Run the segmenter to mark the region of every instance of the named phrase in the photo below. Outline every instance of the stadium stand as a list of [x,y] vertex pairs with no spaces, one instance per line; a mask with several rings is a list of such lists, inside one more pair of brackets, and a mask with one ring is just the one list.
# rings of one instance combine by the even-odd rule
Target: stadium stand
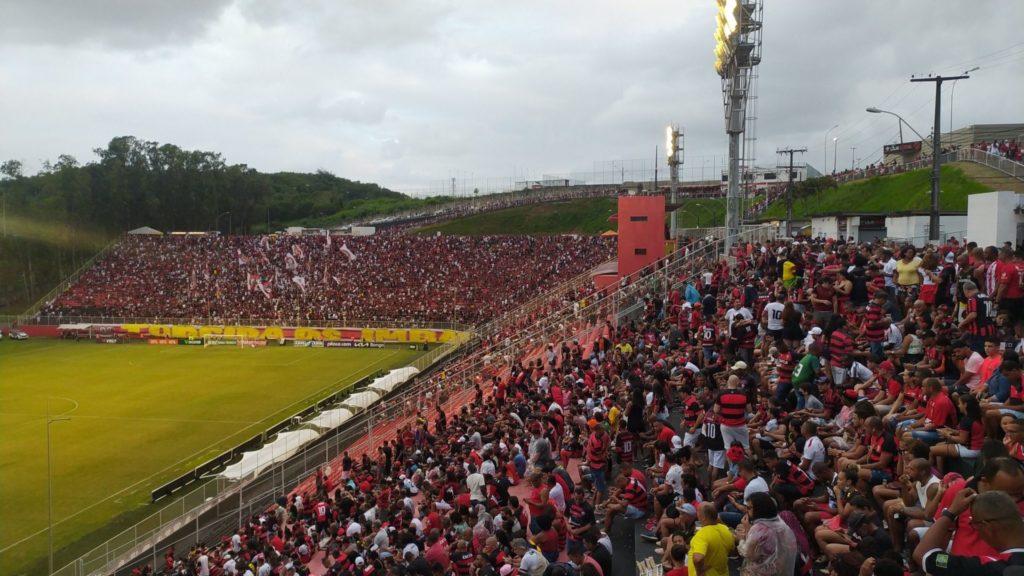
[[[615,324],[597,294],[592,307],[556,316],[564,325],[557,340],[524,341],[513,356],[496,355],[483,371],[449,373],[473,382],[455,394],[423,403],[383,429],[376,444],[361,443],[220,542],[199,545],[184,555],[169,550],[164,567],[139,568],[139,572],[246,574],[631,574],[637,567],[622,564],[652,557],[674,575],[688,573],[684,563],[701,562],[703,570],[749,574],[857,573],[868,557],[876,575],[923,569],[937,575],[947,564],[967,567],[970,573],[999,573],[1006,564],[1020,564],[1022,496],[1024,492],[1024,401],[1019,354],[1024,348],[1024,263],[1014,251],[957,244],[891,251],[903,247],[807,241],[734,244],[727,262],[713,258],[697,243],[664,274],[651,274],[622,288],[613,299],[637,311]],[[542,323],[551,295],[533,304],[538,316],[519,329]],[[459,360],[475,371],[480,357]]]
[[414,235],[386,232],[366,237],[291,236],[199,236],[127,237],[65,292],[42,308],[40,316],[63,318],[85,316],[179,319],[200,318],[227,320],[246,319],[351,322],[379,320],[472,323],[483,321],[534,295],[613,257],[614,242],[594,237],[572,236],[526,237],[467,237]]

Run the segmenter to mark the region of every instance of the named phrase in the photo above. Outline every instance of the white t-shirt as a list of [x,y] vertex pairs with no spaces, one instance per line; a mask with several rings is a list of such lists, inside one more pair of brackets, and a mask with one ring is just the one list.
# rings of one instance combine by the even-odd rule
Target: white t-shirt
[[470,491],[470,496],[471,500],[483,502],[485,500],[485,496],[483,492],[483,488],[485,485],[485,479],[483,475],[478,472],[471,474],[466,478],[466,485]]
[[362,534],[362,526],[356,522],[352,522],[346,529],[346,536],[348,537],[357,536]]
[[209,557],[204,553],[198,557],[199,571],[199,576],[209,576],[210,572],[209,567]]
[[968,359],[965,360],[964,368],[966,372],[971,373],[971,378],[965,383],[969,390],[975,390],[981,383],[980,369],[984,361],[983,357],[976,352],[972,352]]
[[558,510],[564,512],[566,508],[565,495],[562,486],[556,482],[554,486],[549,489],[549,499]]
[[883,265],[883,271],[885,283],[885,287],[895,287],[893,276],[896,270],[897,260],[893,257]]
[[815,463],[824,461],[826,453],[825,448],[820,438],[816,436],[812,436],[805,441],[802,459],[810,461],[810,465],[806,471],[809,477],[813,480],[815,479],[812,470]]
[[725,317],[728,323],[728,332],[731,333],[731,329],[734,321],[737,319],[742,319],[749,320],[753,318],[753,316],[749,309],[742,307],[739,309],[731,308],[726,312]]
[[752,494],[760,492],[770,493],[768,485],[764,479],[759,476],[755,476],[746,486],[744,489],[743,496],[744,502],[747,502]]
[[781,330],[783,329],[783,323],[782,316],[785,305],[779,302],[770,302],[765,306],[764,311],[767,317],[767,329],[772,331]]
[[682,481],[683,471],[683,467],[678,464],[673,464],[666,473],[665,482],[671,485],[674,491],[678,495],[683,495],[683,485]]
[[492,460],[488,459],[482,462],[480,469],[480,473],[484,475],[489,475],[494,476],[496,472],[495,464]]

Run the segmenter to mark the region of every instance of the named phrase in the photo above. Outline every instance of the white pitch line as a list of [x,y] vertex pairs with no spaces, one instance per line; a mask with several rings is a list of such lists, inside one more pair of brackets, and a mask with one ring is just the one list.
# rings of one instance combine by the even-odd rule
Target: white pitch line
[[[53,526],[59,525],[87,511],[156,477],[201,453],[212,449],[224,441],[232,438],[247,430],[243,429],[210,445],[205,448],[166,467],[155,473],[132,484],[72,514],[54,522]],[[300,401],[287,405],[286,409],[321,393],[328,388],[335,385],[368,368],[380,364],[400,352],[400,348],[380,360],[342,377]],[[0,553],[5,552],[37,536],[45,533],[50,528],[43,528],[5,547],[0,549]]]

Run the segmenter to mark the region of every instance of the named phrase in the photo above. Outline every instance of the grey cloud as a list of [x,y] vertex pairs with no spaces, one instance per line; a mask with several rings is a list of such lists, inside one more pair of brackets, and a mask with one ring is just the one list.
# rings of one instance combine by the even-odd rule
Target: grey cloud
[[437,38],[439,26],[454,10],[454,3],[437,0],[344,0],[340,1],[296,0],[284,2],[277,0],[240,0],[239,8],[243,16],[264,27],[294,27],[302,30],[315,46],[349,53],[428,42]]
[[230,0],[84,0],[72,1],[50,0],[0,0],[0,44],[35,44],[65,46],[88,44],[128,50],[153,48],[169,44],[182,45],[202,36],[230,3]]
[[[712,69],[715,2],[654,0],[539,0],[463,2],[452,0],[259,0],[159,2],[115,0],[70,3],[0,0],[0,91],[10,96],[0,101],[0,158],[54,158],[65,151],[87,160],[92,149],[120,133],[222,151],[228,159],[266,170],[328,169],[348,177],[412,189],[462,172],[493,177],[592,170],[604,160],[652,162],[668,121],[685,126],[687,175],[713,170],[726,151],[719,80]],[[867,160],[897,133],[895,119],[864,113],[872,105],[896,110],[921,131],[929,129],[932,96],[927,86],[908,84],[911,73],[955,72],[981,61],[984,69],[956,87],[956,123],[1011,122],[1024,117],[1019,21],[1024,21],[1024,1],[1008,0],[980,3],[876,0],[819,2],[766,0],[764,50],[758,102],[758,164],[773,165],[777,146],[808,146],[810,163],[820,165],[825,129],[839,122],[840,170],[849,162],[849,145]],[[1000,59],[983,56],[1016,45]],[[948,122],[948,89],[942,119]]]

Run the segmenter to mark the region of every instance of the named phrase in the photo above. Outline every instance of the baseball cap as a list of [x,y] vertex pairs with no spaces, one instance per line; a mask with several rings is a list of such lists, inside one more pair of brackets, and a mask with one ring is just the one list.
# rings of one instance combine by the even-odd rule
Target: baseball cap
[[513,571],[513,567],[508,564],[503,564],[499,570],[499,576],[509,576]]
[[420,553],[418,546],[414,543],[409,543],[403,550],[403,556],[412,554],[411,555],[415,558],[419,557]]
[[690,503],[686,503],[678,508],[681,513],[690,515],[696,518],[697,514],[696,508]]
[[814,336],[821,335],[823,332],[821,328],[819,327],[812,327],[808,334],[810,334]]
[[889,360],[885,360],[879,364],[879,369],[889,372],[894,372],[895,368],[894,363]]
[[747,364],[743,361],[738,361],[730,368],[733,370],[745,370],[748,368]]

